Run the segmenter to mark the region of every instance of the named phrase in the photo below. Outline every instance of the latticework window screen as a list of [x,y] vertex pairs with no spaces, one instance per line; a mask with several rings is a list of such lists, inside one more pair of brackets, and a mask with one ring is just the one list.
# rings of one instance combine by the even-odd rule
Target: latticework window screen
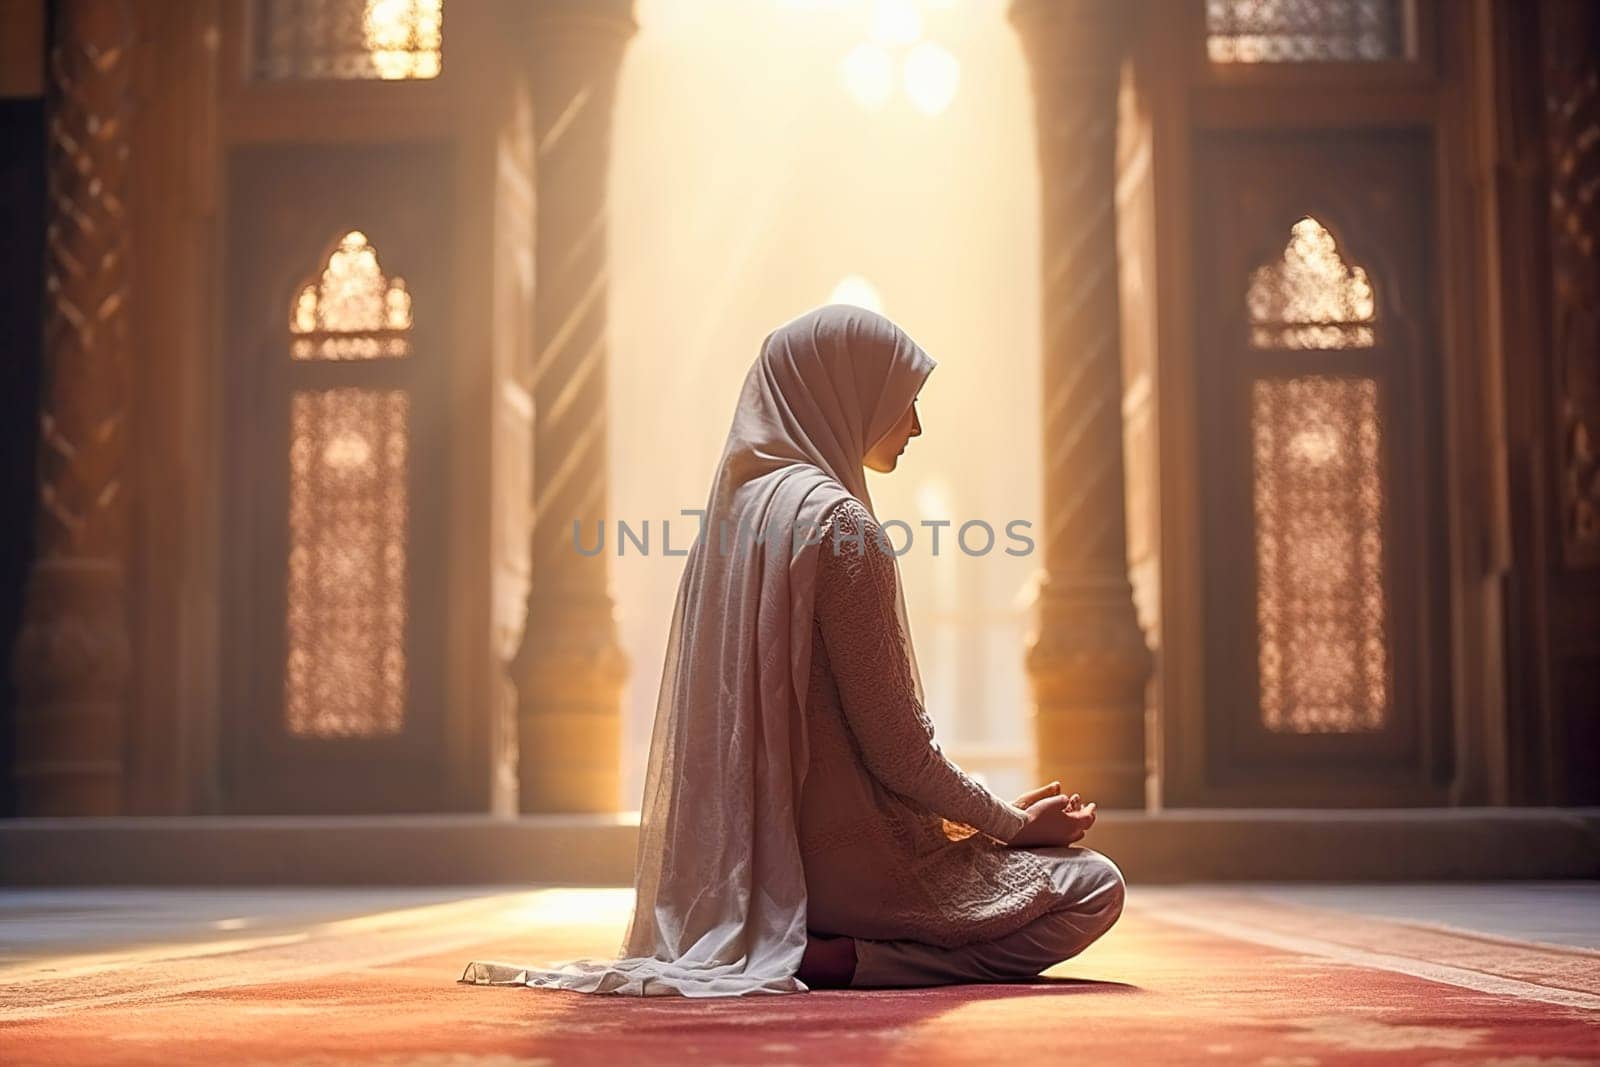
[[[1268,731],[1298,733],[1345,733],[1383,728],[1390,705],[1386,605],[1384,591],[1382,439],[1378,382],[1373,377],[1319,374],[1260,376],[1251,382],[1250,403],[1260,717]],[[1363,268],[1346,264],[1327,229],[1309,216],[1296,223],[1282,258],[1255,271],[1246,297],[1252,348],[1295,351],[1371,348],[1375,343],[1376,311],[1373,289]]]
[[1407,58],[1406,0],[1206,0],[1207,53],[1211,61],[1221,63],[1293,63],[1382,61]]
[[428,79],[438,77],[442,68],[443,0],[256,0],[254,8],[252,71],[256,78],[265,80]]
[[[290,735],[308,737],[367,737],[397,733],[403,728],[407,694],[408,453],[410,448],[410,396],[404,388],[376,384],[293,389],[290,402],[285,719]],[[402,359],[410,356],[411,303],[402,280],[385,278],[376,251],[361,232],[351,231],[341,240],[318,275],[300,289],[291,312],[290,358],[297,363]]]

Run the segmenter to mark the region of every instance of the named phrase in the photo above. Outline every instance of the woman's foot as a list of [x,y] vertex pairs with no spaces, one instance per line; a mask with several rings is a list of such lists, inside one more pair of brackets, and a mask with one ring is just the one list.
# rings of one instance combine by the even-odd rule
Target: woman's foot
[[806,948],[796,976],[810,988],[847,988],[853,979],[856,963],[855,943],[851,937],[836,937],[824,938],[808,935]]

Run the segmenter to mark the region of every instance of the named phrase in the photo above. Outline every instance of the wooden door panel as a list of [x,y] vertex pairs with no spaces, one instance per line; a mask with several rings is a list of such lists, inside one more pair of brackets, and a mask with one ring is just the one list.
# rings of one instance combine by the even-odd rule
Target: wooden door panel
[[1443,776],[1448,702],[1440,652],[1444,563],[1442,532],[1423,526],[1441,515],[1434,411],[1437,393],[1430,272],[1432,148],[1426,135],[1404,132],[1319,133],[1213,133],[1199,140],[1196,167],[1197,369],[1203,508],[1207,776],[1214,787],[1257,788],[1264,799],[1293,793],[1298,803],[1325,781],[1328,804],[1391,802],[1415,785],[1418,798]]
[[[237,149],[230,158],[227,263],[227,528],[224,683],[225,806],[244,812],[365,812],[437,810],[442,798],[443,501],[448,439],[445,408],[450,265],[441,253],[449,206],[449,156],[435,145],[277,146]],[[302,307],[308,282],[318,295]]]

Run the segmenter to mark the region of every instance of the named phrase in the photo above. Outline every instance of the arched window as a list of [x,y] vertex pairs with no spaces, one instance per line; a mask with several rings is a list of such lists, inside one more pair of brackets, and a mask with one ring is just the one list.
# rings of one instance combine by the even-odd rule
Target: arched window
[[[1378,381],[1367,376],[1299,375],[1254,379],[1250,399],[1260,718],[1267,730],[1300,733],[1361,731],[1383,727],[1390,702],[1384,590],[1382,448]],[[1373,289],[1362,267],[1346,265],[1326,228],[1309,216],[1296,223],[1281,260],[1255,270],[1247,295],[1251,346],[1258,349],[1329,350],[1372,347],[1377,319]]]
[[[391,735],[402,730],[407,700],[408,455],[410,448],[410,396],[402,387],[341,386],[290,390],[285,722],[290,735],[327,738]],[[411,301],[402,279],[384,277],[376,252],[361,232],[351,231],[340,240],[318,275],[300,288],[290,313],[289,359],[298,362],[407,359],[410,355]]]
[[[1174,545],[1172,590],[1197,590],[1179,613],[1167,658],[1177,685],[1177,727],[1165,744],[1174,804],[1325,806],[1438,803],[1453,762],[1449,616],[1451,515],[1444,501],[1447,471],[1437,249],[1439,144],[1431,128],[1394,126],[1380,83],[1423,95],[1438,89],[1437,3],[1419,0],[1192,0],[1191,19],[1203,16],[1213,63],[1195,65],[1195,83],[1225,124],[1196,126],[1191,184],[1194,347],[1171,349],[1176,380],[1193,382],[1193,438],[1177,417],[1170,426],[1180,447],[1163,449],[1162,487],[1175,483],[1200,532],[1196,546]],[[1219,34],[1236,50],[1218,56]]]
[[1373,290],[1364,268],[1346,265],[1327,230],[1315,219],[1307,216],[1294,225],[1281,259],[1254,271],[1247,294],[1252,346],[1259,349],[1330,349],[1371,348],[1374,343],[1375,304]]

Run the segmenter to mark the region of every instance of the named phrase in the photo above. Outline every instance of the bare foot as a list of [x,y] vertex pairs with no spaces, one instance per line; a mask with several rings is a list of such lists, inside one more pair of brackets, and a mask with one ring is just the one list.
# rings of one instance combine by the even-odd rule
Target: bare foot
[[796,976],[810,988],[847,988],[853,979],[856,963],[855,941],[849,937],[834,937],[824,938],[808,935],[806,948]]

